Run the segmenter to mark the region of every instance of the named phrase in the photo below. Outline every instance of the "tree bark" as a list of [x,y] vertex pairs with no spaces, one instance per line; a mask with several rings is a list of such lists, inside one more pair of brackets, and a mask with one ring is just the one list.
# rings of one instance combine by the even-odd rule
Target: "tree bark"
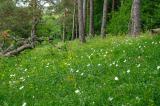
[[86,36],[86,8],[87,0],[83,0],[83,16],[84,24],[85,34]]
[[83,14],[83,4],[82,0],[78,0],[78,16],[79,28],[79,32],[80,40],[82,43],[86,42],[85,37],[84,25]]
[[73,17],[72,30],[72,40],[76,39],[75,38],[75,32],[76,28],[75,30],[76,26],[76,21],[75,23],[76,19],[76,1],[74,0],[74,6]]
[[36,27],[38,23],[39,19],[38,15],[39,16],[38,2],[37,4],[38,1],[36,0],[31,0],[30,3],[32,14],[32,22],[31,35],[31,40],[32,40],[31,44],[33,48],[35,47],[35,43],[36,33]]
[[112,0],[112,13],[114,11],[115,7],[115,0]]
[[89,35],[95,36],[94,35],[94,4],[93,0],[90,0],[90,24]]
[[21,52],[26,49],[29,49],[30,48],[31,50],[32,46],[33,45],[28,44],[24,44],[26,45],[23,45],[20,47],[12,51],[10,51],[3,55],[6,56],[12,56],[17,54]]
[[36,18],[37,17],[33,16],[32,23],[31,36],[32,41],[31,44],[33,48],[35,45],[36,32],[36,27],[38,23]]
[[131,13],[131,29],[130,27],[131,31],[131,35],[136,37],[137,36],[140,34],[140,28],[141,30],[140,21],[140,0],[133,0],[132,8]]
[[[63,35],[62,35],[62,41],[65,42],[65,38],[66,38],[66,25],[65,22],[63,22]],[[64,20],[65,21],[65,20]]]
[[107,22],[107,18],[108,6],[108,0],[104,0],[103,11],[102,23],[101,28],[101,34],[102,38],[104,38],[106,34],[106,27],[107,23],[105,22]]

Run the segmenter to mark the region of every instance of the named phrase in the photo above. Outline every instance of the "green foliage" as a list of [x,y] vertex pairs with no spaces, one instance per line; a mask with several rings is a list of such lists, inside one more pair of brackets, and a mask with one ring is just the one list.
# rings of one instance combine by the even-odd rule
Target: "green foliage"
[[0,58],[0,105],[3,106],[11,105],[20,106],[25,103],[30,106],[73,106],[80,106],[84,105],[91,106],[119,106],[123,105],[144,106],[159,106],[160,102],[160,78],[159,80],[160,72],[160,41],[160,36],[153,37],[149,36],[143,36],[139,38],[133,38],[119,36],[115,37],[109,37],[103,40],[97,37],[93,39],[88,41],[85,45],[77,41],[64,43],[58,43],[54,49],[52,44],[38,46],[34,50],[30,50],[23,52],[20,56],[5,58]]
[[30,24],[29,24],[31,19],[28,11],[28,8],[24,8],[16,7],[16,4],[11,0],[1,0],[0,7],[0,31],[3,31],[8,29],[13,30],[11,31],[15,33],[11,33],[15,35],[14,36],[24,37],[28,37],[30,34]]
[[[125,33],[125,34],[129,32],[130,19],[131,15],[131,10],[132,0],[123,0],[121,1],[121,5],[119,9],[119,10],[113,13],[112,13],[109,23],[107,31],[110,33],[115,34],[121,33],[121,34]],[[142,0],[141,3],[141,21],[142,31],[146,31],[152,28],[156,28],[159,27],[160,23],[160,15],[158,14],[157,14],[160,10],[160,2],[156,0],[151,1],[149,0]]]
[[141,13],[142,15],[141,14],[142,22],[142,27],[145,31],[150,29],[153,28],[159,28],[160,26],[160,14],[157,13],[160,11],[160,1],[156,0],[151,0],[153,1],[147,0],[143,0],[141,4],[142,9]]
[[131,10],[132,0],[124,0],[121,2],[121,6],[119,10],[120,11],[116,11],[112,13],[111,12],[111,17],[109,21],[109,23],[107,27],[107,31],[110,33],[115,34],[121,33],[120,34],[128,33],[128,29],[130,20],[131,12],[130,14]]
[[37,35],[41,37],[48,37],[57,38],[61,38],[61,27],[59,23],[58,24],[58,20],[57,17],[53,16],[44,16],[40,23],[38,24],[37,29]]

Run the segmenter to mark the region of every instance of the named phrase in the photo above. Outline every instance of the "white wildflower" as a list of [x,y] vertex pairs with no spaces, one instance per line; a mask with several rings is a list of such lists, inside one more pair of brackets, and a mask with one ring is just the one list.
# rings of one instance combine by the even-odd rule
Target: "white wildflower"
[[130,70],[128,68],[127,73],[130,73]]
[[126,63],[127,60],[126,59],[122,62]]
[[23,86],[22,86],[18,89],[21,90],[25,87]]
[[22,106],[26,106],[27,104],[25,101],[22,105]]
[[77,74],[79,71],[80,70],[76,70]]
[[90,67],[91,65],[92,64],[87,64],[87,67]]
[[142,65],[140,64],[138,64],[137,67],[138,68]]
[[70,70],[70,72],[73,72],[74,71],[72,67]]
[[26,72],[28,69],[23,70]]
[[160,68],[160,66],[157,66],[157,70],[159,70]]
[[15,74],[11,74],[10,77],[11,79],[11,77],[15,77]]
[[76,89],[78,90],[75,90],[76,95],[77,94],[80,94],[80,90]]
[[117,77],[115,77],[115,80],[118,81],[120,79]]
[[98,66],[101,66],[101,64],[98,64]]
[[20,80],[25,81],[25,78],[24,77],[20,77]]
[[108,100],[111,101],[113,100],[113,97],[109,97]]
[[85,73],[81,73],[81,76],[85,75],[83,74]]
[[116,64],[116,68],[117,67],[120,65]]

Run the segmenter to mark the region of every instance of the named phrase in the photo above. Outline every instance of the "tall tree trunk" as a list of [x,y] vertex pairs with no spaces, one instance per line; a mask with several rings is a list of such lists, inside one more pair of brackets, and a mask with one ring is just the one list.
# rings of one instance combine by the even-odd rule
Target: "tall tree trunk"
[[75,30],[76,21],[75,23],[76,19],[76,1],[74,0],[74,6],[73,19],[72,32],[72,40],[76,39],[75,38],[75,32],[76,28]]
[[37,21],[36,23],[36,17],[33,16],[32,21],[32,26],[31,33],[31,37],[32,39],[36,37],[36,25]]
[[65,20],[64,18],[63,26],[63,30],[62,41],[65,42],[66,34],[66,27]]
[[82,0],[78,0],[78,16],[79,28],[79,32],[80,40],[82,43],[86,42],[85,37],[84,25],[83,14],[83,4]]
[[40,12],[38,8],[38,4],[37,0],[31,0],[30,3],[32,14],[32,22],[31,35],[31,44],[33,48],[35,45],[36,31],[36,27],[39,21],[40,17],[39,18]]
[[138,36],[140,33],[141,26],[140,23],[140,0],[133,0],[132,8],[131,13],[131,29],[130,27],[131,31],[131,35],[134,36]]
[[95,36],[94,35],[94,4],[93,0],[90,0],[90,24],[89,35]]
[[115,0],[112,0],[112,11],[114,11],[115,7]]
[[87,0],[83,0],[83,16],[84,24],[85,34],[86,36],[86,8]]
[[107,19],[108,5],[108,0],[104,0],[103,11],[102,23],[101,28],[101,34],[102,38],[104,38],[106,34],[106,23],[107,25],[106,21],[107,23]]

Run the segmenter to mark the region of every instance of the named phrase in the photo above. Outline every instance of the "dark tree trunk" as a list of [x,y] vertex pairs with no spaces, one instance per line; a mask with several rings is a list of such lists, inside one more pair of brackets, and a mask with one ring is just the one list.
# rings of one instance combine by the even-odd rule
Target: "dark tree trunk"
[[74,6],[73,17],[73,21],[72,25],[73,23],[72,28],[72,40],[76,39],[75,38],[75,29],[76,21],[75,23],[76,19],[76,1],[74,1]]
[[65,21],[64,19],[63,26],[63,30],[62,41],[65,42],[66,34],[66,26]]
[[41,12],[40,11],[38,8],[38,1],[36,0],[31,0],[30,3],[32,14],[32,22],[31,35],[31,40],[32,42],[31,43],[32,47],[35,47],[35,43],[36,33],[36,28],[39,21]]
[[83,16],[83,4],[82,0],[78,0],[78,15],[79,29],[79,34],[80,40],[82,43],[86,42],[85,37],[84,23]]
[[89,35],[95,36],[94,35],[94,4],[93,0],[90,0],[90,25],[89,29],[90,27],[89,31]]
[[131,35],[134,36],[138,36],[140,33],[141,26],[140,25],[140,0],[133,0],[132,8],[131,13],[131,29],[130,27],[131,31]]
[[112,0],[112,11],[116,10],[115,9],[115,0]]
[[36,27],[38,23],[38,19],[37,21],[36,17],[33,16],[32,23],[31,36],[31,40],[32,40],[31,44],[33,48],[35,45],[36,31]]
[[106,34],[106,26],[107,22],[106,24],[107,20],[107,16],[108,6],[108,0],[104,0],[103,11],[102,23],[101,28],[101,34],[102,38],[104,38]]
[[86,3],[87,5],[87,0],[83,0],[83,16],[84,24],[85,34],[86,36],[86,5],[87,7]]

